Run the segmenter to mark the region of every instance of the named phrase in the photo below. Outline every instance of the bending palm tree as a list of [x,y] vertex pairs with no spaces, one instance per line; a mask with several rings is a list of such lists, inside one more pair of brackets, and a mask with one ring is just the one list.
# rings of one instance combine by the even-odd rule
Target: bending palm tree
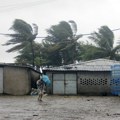
[[10,52],[19,51],[26,47],[27,44],[30,44],[31,48],[32,58],[32,60],[33,58],[32,63],[34,67],[34,54],[33,43],[38,33],[38,26],[35,24],[33,24],[33,27],[29,24],[24,21],[20,19],[16,19],[13,24],[11,28],[9,29],[11,29],[16,33],[12,34],[8,34],[6,35],[11,37],[11,39],[5,44],[3,45],[16,45],[10,49],[7,50],[7,52]]
[[77,55],[76,54],[76,49],[77,41],[81,36],[82,38],[82,35],[78,35],[76,34],[77,32],[77,26],[75,22],[71,20],[72,21],[67,22],[65,21],[61,21],[58,25],[54,25],[49,29],[47,30],[48,34],[48,35],[45,39],[45,41],[49,41],[46,43],[50,42],[48,43],[51,44],[51,47],[49,47],[49,51],[54,52],[54,51],[58,51],[58,53],[56,54],[62,53],[62,57],[64,60],[64,64],[66,64],[73,63],[75,60]]
[[89,37],[92,41],[93,39],[93,41],[98,49],[96,50],[96,54],[97,52],[100,56],[103,55],[101,56],[106,57],[110,59],[115,59],[120,55],[116,54],[116,53],[119,48],[120,50],[120,45],[119,45],[115,47],[113,47],[114,43],[114,35],[112,31],[106,26],[102,26],[99,30],[100,31],[92,33],[90,37]]

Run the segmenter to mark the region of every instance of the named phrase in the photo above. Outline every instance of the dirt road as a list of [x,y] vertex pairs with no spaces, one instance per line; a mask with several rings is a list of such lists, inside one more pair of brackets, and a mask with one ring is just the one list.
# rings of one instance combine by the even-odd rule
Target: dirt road
[[99,96],[55,96],[45,96],[42,103],[37,101],[37,96],[0,96],[0,120],[120,120],[120,97],[114,97],[116,96],[110,97],[112,96],[107,97]]

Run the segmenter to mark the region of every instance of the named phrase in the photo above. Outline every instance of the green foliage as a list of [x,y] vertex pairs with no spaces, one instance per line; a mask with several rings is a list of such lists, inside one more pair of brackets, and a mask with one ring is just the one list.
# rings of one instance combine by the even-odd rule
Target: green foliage
[[[70,21],[70,23],[65,21],[61,21],[58,25],[54,25],[50,27],[51,28],[47,30],[48,35],[45,39],[45,42],[43,43],[45,46],[49,46],[50,47],[46,49],[46,53],[49,53],[47,54],[48,56],[48,63],[53,65],[57,65],[68,64],[72,63],[76,60],[77,56],[76,52],[77,40],[81,37],[83,36],[81,35],[76,35],[77,31],[77,26],[75,22],[74,21]],[[47,41],[49,42],[46,42]]]
[[[31,50],[31,54],[33,67],[34,65],[34,54],[33,41],[35,40],[36,36],[38,33],[38,26],[35,24],[33,24],[33,27],[24,21],[20,19],[15,19],[14,23],[13,24],[10,29],[14,31],[14,34],[8,34],[6,35],[12,38],[6,42],[8,43],[4,44],[5,45],[14,45],[13,47],[7,50],[7,52],[10,52],[19,51],[21,52],[20,50],[26,49],[26,47],[29,43]],[[25,56],[24,53],[23,55]]]
[[88,60],[100,58],[106,58],[120,60],[120,54],[119,56],[118,52],[120,49],[120,45],[113,47],[114,41],[114,35],[112,31],[110,30],[108,26],[102,26],[99,30],[98,28],[98,32],[93,32],[89,37],[89,38],[94,44],[89,43],[91,42],[87,42],[87,44],[82,42],[78,42],[78,40],[82,37],[82,33],[77,35],[77,24],[72,20],[68,21],[70,22],[62,21],[56,25],[52,25],[48,30],[47,28],[47,33],[48,35],[44,38],[42,43],[37,43],[34,41],[38,33],[38,27],[36,24],[32,24],[32,26],[24,21],[20,19],[16,19],[10,29],[14,31],[15,32],[11,34],[7,34],[7,36],[11,38],[11,39],[7,41],[4,45],[13,45],[13,47],[7,50],[7,52],[11,52],[18,51],[19,55],[17,56],[16,57],[16,63],[29,64],[34,66],[34,64],[38,66],[46,65],[51,66],[57,66],[65,64],[69,64],[73,63],[77,60]]
[[45,38],[48,40],[48,41],[56,43],[57,42],[63,41],[67,39],[69,38],[67,37],[72,37],[73,33],[72,34],[72,30],[70,26],[67,22],[63,21],[62,21],[57,25],[55,25],[51,26],[51,28],[47,30],[48,35],[49,36]]
[[81,51],[79,57],[79,59],[84,61],[89,60],[101,58],[106,56],[104,55],[102,50],[101,52],[101,49],[97,47],[92,45],[93,44],[83,44],[85,45],[81,45]]
[[[30,44],[27,44],[25,48],[20,51],[19,50],[19,55],[15,57],[16,59],[16,63],[18,63],[31,64],[32,66],[32,58],[31,54],[32,54],[30,46]],[[35,58],[34,56],[35,61],[35,65],[39,66],[43,65],[45,61],[43,57],[43,51],[42,53],[43,47],[42,49],[42,44],[38,43],[35,43],[34,41],[34,50],[35,56],[34,54]]]
[[[118,60],[119,56],[120,55],[116,54],[116,51],[120,49],[120,46],[116,46],[115,48],[113,47],[114,41],[114,35],[112,31],[106,26],[102,26],[98,31],[99,32],[96,32],[92,33],[90,37],[89,37],[95,44],[95,46],[92,46],[92,47],[89,52],[89,49],[86,51],[91,54],[85,55],[89,58],[90,57],[94,59],[97,58],[104,58],[115,59],[117,58]],[[95,50],[92,49],[96,48],[95,49]]]

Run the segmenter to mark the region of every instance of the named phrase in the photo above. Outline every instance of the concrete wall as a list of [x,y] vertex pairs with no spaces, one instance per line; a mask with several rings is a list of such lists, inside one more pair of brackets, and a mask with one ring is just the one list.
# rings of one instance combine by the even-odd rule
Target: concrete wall
[[29,70],[27,68],[17,67],[13,67],[5,66],[4,69],[4,93],[8,94],[17,95],[24,95],[29,93],[31,89],[31,81],[29,76],[29,72],[28,74]]
[[40,73],[35,71],[36,70],[32,70],[31,68],[30,73],[31,78],[35,83],[39,78],[40,80]]
[[[97,72],[98,71],[92,72],[88,71],[84,72],[83,71],[79,72],[81,71],[75,71],[77,72],[73,71],[74,72],[63,71],[57,72],[59,71],[47,71],[48,75],[49,75],[52,82],[51,82],[52,84],[49,90],[50,92],[50,93],[54,94],[55,92],[55,95],[58,91],[58,94],[66,94],[66,91],[65,93],[67,86],[69,89],[69,93],[70,91],[72,92],[68,94],[72,94],[75,89],[75,87],[76,87],[76,93],[73,94],[78,94],[95,95],[100,95],[111,94],[110,82],[111,78],[111,73],[106,71],[101,72],[103,71]],[[76,76],[74,80],[76,80],[71,84],[69,84],[69,80],[71,82],[69,79],[70,76],[72,79],[72,76]],[[76,82],[76,86],[75,85],[75,81]],[[71,75],[71,76],[69,75],[70,73]],[[73,91],[71,91],[72,89]],[[66,78],[67,77],[69,78]],[[60,89],[61,88],[63,89]]]
[[40,73],[35,71],[36,70],[31,69],[30,71],[31,83],[31,88],[37,88],[36,83],[37,80],[40,79]]
[[110,72],[92,72],[88,71],[86,72],[78,72],[78,84],[77,82],[78,86],[78,94],[88,94],[99,95],[110,94],[110,81],[111,79]]
[[37,71],[29,67],[18,66],[10,65],[11,66],[7,65],[1,65],[0,68],[0,94],[4,94],[17,95],[25,95],[30,93],[31,91],[32,86],[35,85],[36,87],[36,81],[40,78],[40,74],[39,71]]
[[[110,84],[111,76],[110,72],[95,72],[85,71],[87,72],[81,71],[58,71],[60,72],[56,71],[52,72],[53,71],[47,71],[47,75],[48,75],[51,81],[51,85],[48,87],[47,88],[47,92],[50,94],[55,94],[53,93],[60,94],[97,94],[101,95],[104,94],[108,94],[111,92],[110,88]],[[3,93],[14,95],[25,95],[29,93],[30,93],[32,85],[31,87],[31,85],[33,81],[35,85],[40,76],[40,73],[30,68],[24,67],[9,66],[5,66],[0,68],[0,81],[2,85],[3,83],[3,88],[1,84],[1,87],[0,85],[1,93],[3,89]],[[63,90],[59,89],[62,88],[58,86],[62,85]],[[64,77],[59,77],[62,76]],[[58,93],[56,92],[59,91]]]

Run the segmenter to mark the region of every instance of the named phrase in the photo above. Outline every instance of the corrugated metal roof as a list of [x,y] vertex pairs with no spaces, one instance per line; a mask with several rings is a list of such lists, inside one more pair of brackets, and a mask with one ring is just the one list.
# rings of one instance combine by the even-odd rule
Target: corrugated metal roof
[[105,59],[97,59],[88,61],[82,62],[77,63],[79,64],[70,64],[74,66],[75,65],[107,65],[120,64],[120,61],[113,60]]
[[111,71],[111,65],[118,64],[120,65],[120,62],[119,61],[104,59],[95,59],[97,60],[92,60],[84,62],[80,62],[77,64],[64,65],[64,66],[49,68],[47,70],[57,71],[55,70],[60,71]]
[[45,70],[50,70],[57,71],[55,70],[60,71],[111,71],[111,66],[101,66],[97,65],[99,66],[89,65],[82,65],[78,67],[77,66],[75,67],[69,67],[71,68],[67,67],[63,67],[49,68]]

